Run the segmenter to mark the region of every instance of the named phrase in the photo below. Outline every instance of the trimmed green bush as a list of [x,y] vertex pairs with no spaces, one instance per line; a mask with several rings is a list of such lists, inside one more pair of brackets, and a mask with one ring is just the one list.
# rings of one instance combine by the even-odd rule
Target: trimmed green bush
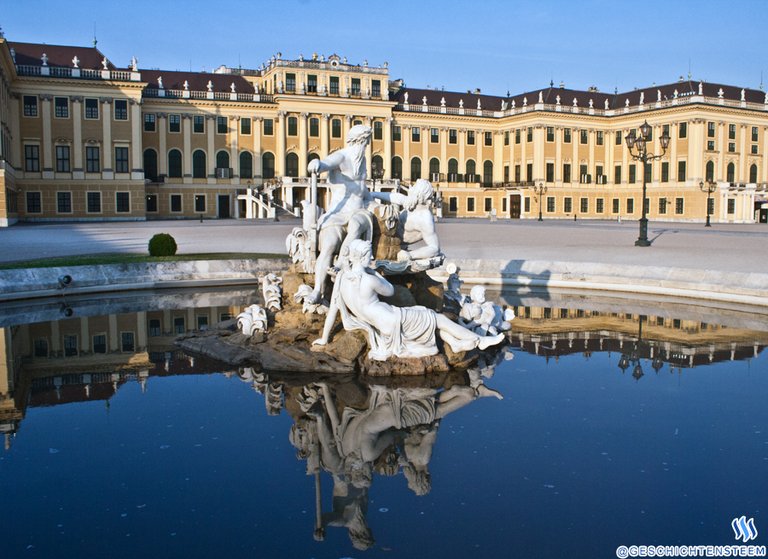
[[164,233],[155,234],[150,240],[148,247],[150,256],[157,257],[172,256],[176,254],[177,249],[177,245],[174,239],[170,234]]

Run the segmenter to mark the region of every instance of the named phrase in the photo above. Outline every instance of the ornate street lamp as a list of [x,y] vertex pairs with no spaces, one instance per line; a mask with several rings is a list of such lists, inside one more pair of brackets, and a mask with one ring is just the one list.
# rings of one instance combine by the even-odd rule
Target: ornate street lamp
[[710,202],[711,194],[717,190],[717,184],[709,179],[706,184],[701,180],[699,185],[702,192],[707,192],[706,215],[706,222],[705,227],[711,227],[710,218]]
[[372,191],[375,191],[376,180],[382,180],[384,175],[384,169],[379,167],[374,161],[371,166]]
[[665,133],[659,138],[662,150],[660,154],[656,155],[648,151],[648,144],[651,140],[651,126],[645,121],[640,127],[640,134],[638,137],[633,129],[625,138],[626,144],[633,160],[637,160],[642,162],[643,183],[642,192],[642,216],[640,220],[639,231],[639,236],[635,243],[635,246],[651,246],[647,234],[648,221],[646,216],[648,208],[646,202],[647,183],[646,176],[646,166],[649,161],[660,159],[664,156],[669,145],[670,137]]
[[541,181],[538,186],[534,184],[533,189],[534,193],[538,195],[539,201],[539,214],[538,221],[543,221],[542,212],[542,195],[547,192],[547,187]]

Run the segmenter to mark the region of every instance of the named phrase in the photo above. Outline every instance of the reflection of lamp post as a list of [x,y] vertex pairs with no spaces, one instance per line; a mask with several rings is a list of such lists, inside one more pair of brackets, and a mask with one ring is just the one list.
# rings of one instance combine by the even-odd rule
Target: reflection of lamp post
[[[645,317],[641,315],[639,318],[638,337],[629,353],[622,353],[618,363],[619,368],[624,372],[628,369],[630,365],[634,364],[632,376],[638,381],[644,374],[640,361],[640,349],[646,346],[651,347],[646,343],[642,341],[642,328]],[[652,359],[652,367],[657,373],[662,368],[663,364],[662,360],[657,356]]]
[[534,193],[538,195],[539,201],[539,214],[538,221],[543,221],[542,212],[542,195],[547,192],[547,187],[541,181],[538,186],[534,184],[533,189]]
[[384,175],[384,169],[379,167],[376,162],[373,162],[371,166],[372,190],[375,191],[376,180],[382,180]]
[[651,246],[647,236],[647,229],[648,221],[646,216],[647,214],[646,193],[647,185],[646,168],[648,161],[652,161],[657,159],[661,159],[666,152],[670,139],[666,132],[659,138],[662,149],[661,153],[657,155],[648,152],[647,144],[651,139],[651,126],[645,121],[640,127],[640,135],[636,136],[634,129],[625,137],[626,144],[629,150],[630,156],[635,160],[642,161],[642,167],[643,178],[642,189],[642,216],[640,220],[639,232],[639,236],[635,243],[635,246]]
[[706,222],[705,227],[711,227],[710,218],[710,203],[711,195],[717,188],[717,184],[709,179],[706,184],[701,180],[699,184],[701,191],[707,193],[706,214]]

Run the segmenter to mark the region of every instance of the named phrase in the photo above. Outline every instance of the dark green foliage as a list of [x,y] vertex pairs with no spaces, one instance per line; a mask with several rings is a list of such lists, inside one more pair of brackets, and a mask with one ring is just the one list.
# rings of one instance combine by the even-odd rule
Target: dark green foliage
[[155,235],[150,239],[148,247],[150,256],[157,257],[172,256],[176,254],[177,249],[177,245],[174,239],[170,234],[164,233],[160,233]]

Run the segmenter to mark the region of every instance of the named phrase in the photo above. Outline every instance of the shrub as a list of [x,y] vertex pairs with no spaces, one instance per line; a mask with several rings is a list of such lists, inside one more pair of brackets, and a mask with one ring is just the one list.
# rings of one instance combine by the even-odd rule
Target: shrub
[[172,256],[176,254],[177,249],[177,245],[174,239],[170,234],[164,233],[160,233],[155,235],[150,239],[148,247],[150,256],[156,257],[157,256]]

